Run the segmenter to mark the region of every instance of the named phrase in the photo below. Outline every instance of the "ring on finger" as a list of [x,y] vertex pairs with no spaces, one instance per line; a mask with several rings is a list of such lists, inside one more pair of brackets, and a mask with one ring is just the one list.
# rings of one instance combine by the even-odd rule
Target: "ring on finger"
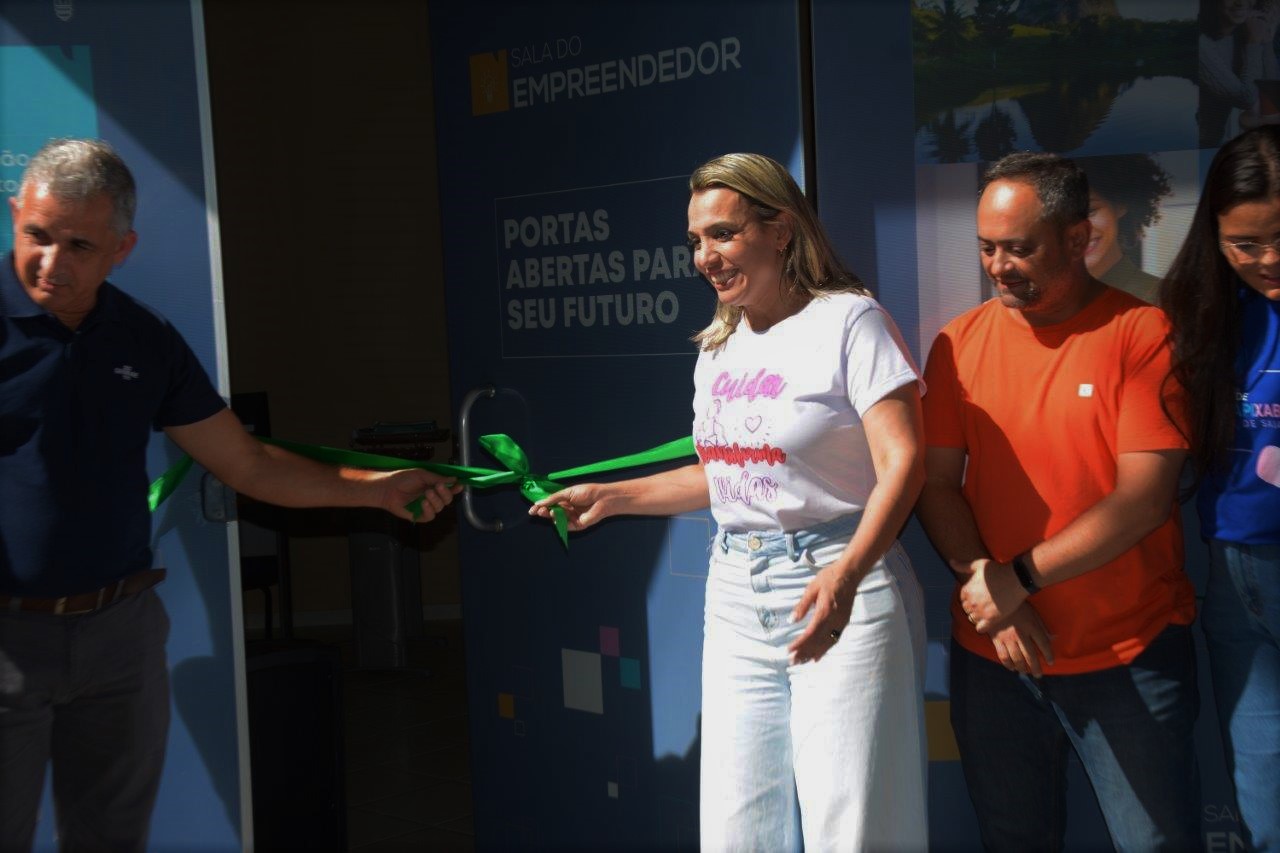
[[834,642],[839,640],[842,632],[837,629],[831,629],[829,633],[830,639]]

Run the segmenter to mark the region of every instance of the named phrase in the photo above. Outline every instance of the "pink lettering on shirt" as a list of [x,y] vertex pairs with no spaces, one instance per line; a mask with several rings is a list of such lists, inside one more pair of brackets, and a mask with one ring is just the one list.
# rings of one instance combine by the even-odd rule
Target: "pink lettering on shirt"
[[766,369],[761,368],[753,375],[746,372],[735,379],[728,371],[721,372],[713,382],[711,392],[713,396],[722,397],[728,402],[744,397],[751,403],[758,397],[778,399],[787,384],[780,374],[767,373]]
[[779,483],[768,475],[758,476],[744,470],[738,478],[726,476],[716,476],[712,478],[715,484],[717,493],[721,503],[739,502],[749,506],[756,501],[770,503],[776,500]]

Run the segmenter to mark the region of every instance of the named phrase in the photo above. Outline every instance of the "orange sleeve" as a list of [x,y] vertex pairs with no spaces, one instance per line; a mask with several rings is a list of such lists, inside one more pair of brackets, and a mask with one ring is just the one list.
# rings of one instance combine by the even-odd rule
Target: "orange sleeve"
[[[1162,313],[1156,308],[1143,311],[1134,326],[1130,345],[1125,348],[1123,396],[1119,414],[1117,434],[1117,453],[1127,452],[1184,449],[1188,447],[1185,431],[1182,390],[1176,382],[1170,378],[1171,352],[1167,339],[1168,325]],[[1170,414],[1179,420],[1177,424],[1170,418]]]
[[954,347],[948,332],[944,330],[935,340],[928,355],[925,371],[925,383],[929,391],[922,399],[926,446],[943,447],[965,449],[966,445],[963,429],[960,404],[961,398]]

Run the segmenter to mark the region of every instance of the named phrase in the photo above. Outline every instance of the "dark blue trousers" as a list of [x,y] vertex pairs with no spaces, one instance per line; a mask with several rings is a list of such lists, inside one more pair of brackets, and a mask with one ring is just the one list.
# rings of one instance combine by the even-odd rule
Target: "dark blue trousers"
[[1199,706],[1194,649],[1189,626],[1170,625],[1130,665],[1082,674],[1033,678],[1017,674],[951,643],[951,715],[968,789],[978,817],[984,846],[991,851],[1061,851],[1066,824],[1065,803],[1067,749],[1074,749],[1088,775],[1115,848],[1122,851],[1188,851],[1200,848],[1200,791],[1193,732]]

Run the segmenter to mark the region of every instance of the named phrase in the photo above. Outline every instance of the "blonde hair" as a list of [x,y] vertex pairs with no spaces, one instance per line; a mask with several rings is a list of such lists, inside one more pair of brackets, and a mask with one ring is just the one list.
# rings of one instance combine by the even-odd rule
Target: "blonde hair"
[[[792,236],[783,251],[783,283],[795,294],[804,294],[810,299],[837,292],[870,293],[859,278],[843,266],[834,251],[812,207],[786,169],[778,162],[764,155],[749,153],[730,153],[715,158],[698,167],[691,175],[689,185],[691,195],[719,187],[729,189],[742,195],[755,215],[764,223],[777,222],[784,213],[792,225]],[[735,330],[742,317],[741,308],[719,303],[711,323],[692,338],[702,350],[711,351],[721,348]]]

